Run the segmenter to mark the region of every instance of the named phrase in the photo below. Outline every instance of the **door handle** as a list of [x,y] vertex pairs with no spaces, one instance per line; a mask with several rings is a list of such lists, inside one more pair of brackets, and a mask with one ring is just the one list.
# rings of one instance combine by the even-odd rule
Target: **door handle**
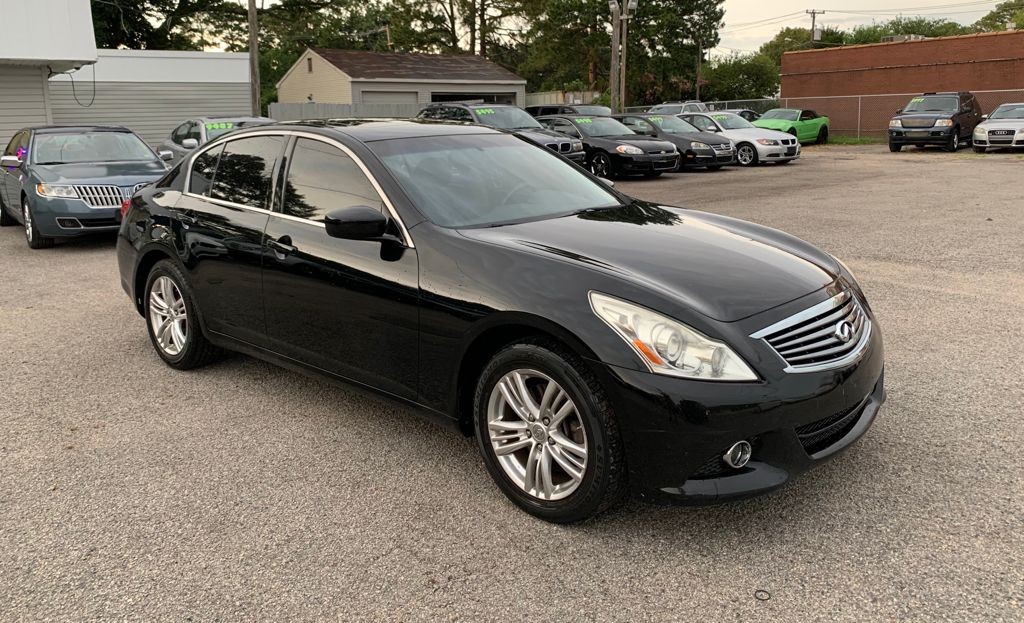
[[297,248],[291,244],[292,240],[287,234],[277,239],[269,239],[267,244],[270,246],[279,257],[283,257],[297,251]]

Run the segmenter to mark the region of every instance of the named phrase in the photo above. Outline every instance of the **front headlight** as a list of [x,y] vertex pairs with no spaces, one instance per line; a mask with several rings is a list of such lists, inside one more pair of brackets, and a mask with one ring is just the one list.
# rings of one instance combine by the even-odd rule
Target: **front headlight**
[[985,136],[987,133],[986,129],[982,127],[976,127],[974,130],[973,134],[976,136]]
[[643,150],[634,146],[628,145],[620,145],[616,147],[616,151],[621,154],[638,155],[643,154]]
[[36,189],[37,194],[44,197],[61,198],[78,198],[78,194],[73,186],[61,185],[37,184]]
[[892,128],[902,128],[903,126],[902,121],[899,119],[891,119],[889,123],[889,127]]
[[572,141],[571,144],[571,151],[575,152],[582,151],[583,149],[583,145],[581,141]]
[[653,373],[693,379],[715,381],[755,381],[758,377],[740,357],[724,343],[714,340],[679,322],[640,306],[593,291],[589,293],[592,310],[627,342]]
[[951,127],[955,124],[951,119],[939,119],[935,121],[934,127]]
[[690,149],[696,149],[705,150],[710,149],[709,145],[705,143],[701,142],[694,141],[690,143]]
[[768,139],[757,139],[757,143],[767,146],[775,146],[780,144],[778,140]]

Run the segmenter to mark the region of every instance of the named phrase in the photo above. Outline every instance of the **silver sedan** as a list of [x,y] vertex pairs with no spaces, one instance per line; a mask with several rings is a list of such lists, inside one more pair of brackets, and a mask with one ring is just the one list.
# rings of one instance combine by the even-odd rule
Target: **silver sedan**
[[717,133],[730,139],[736,146],[736,162],[743,166],[752,166],[765,162],[772,162],[786,164],[800,157],[801,150],[799,142],[796,137],[787,133],[757,127],[737,114],[726,112],[711,112],[707,113],[683,113],[678,116],[703,131]]
[[990,148],[1010,148],[1019,147],[1024,148],[1024,103],[1007,103],[1001,105],[979,125],[974,130],[972,139],[974,151],[980,153],[984,153]]

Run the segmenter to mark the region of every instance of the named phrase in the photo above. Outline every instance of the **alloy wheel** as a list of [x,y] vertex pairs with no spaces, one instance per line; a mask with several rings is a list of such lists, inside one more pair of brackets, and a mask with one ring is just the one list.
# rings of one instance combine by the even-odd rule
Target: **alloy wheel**
[[589,446],[581,415],[570,395],[551,377],[532,369],[518,369],[505,374],[492,388],[487,407],[487,426],[491,447],[506,476],[523,491],[536,498],[549,501],[563,499],[572,494],[581,485],[588,466]]
[[170,277],[160,276],[154,281],[150,290],[149,303],[149,318],[156,341],[161,350],[168,355],[175,356],[179,354],[185,346],[188,334],[188,324],[187,313],[184,299],[178,287]]
[[754,159],[754,151],[752,146],[744,145],[737,150],[737,159],[740,164],[746,166],[751,164]]
[[23,202],[23,216],[26,238],[31,243],[33,239],[33,232],[31,211],[27,201]]
[[591,166],[592,171],[597,177],[606,178],[608,177],[610,167],[606,156],[599,154],[593,158]]

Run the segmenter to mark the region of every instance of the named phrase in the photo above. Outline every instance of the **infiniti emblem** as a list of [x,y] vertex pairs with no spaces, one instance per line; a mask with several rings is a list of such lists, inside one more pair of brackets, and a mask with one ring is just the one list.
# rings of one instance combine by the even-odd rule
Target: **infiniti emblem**
[[836,326],[834,332],[834,336],[843,343],[847,343],[853,338],[854,328],[852,324],[846,320],[842,320]]

